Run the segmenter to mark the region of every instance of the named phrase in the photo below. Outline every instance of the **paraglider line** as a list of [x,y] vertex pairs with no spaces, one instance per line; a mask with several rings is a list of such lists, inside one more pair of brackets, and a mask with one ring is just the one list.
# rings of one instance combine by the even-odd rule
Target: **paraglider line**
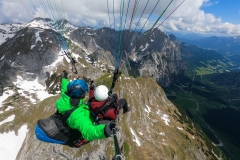
[[120,62],[121,58],[120,59],[121,55],[121,45],[122,39],[123,29],[122,31],[123,16],[124,6],[125,0],[121,1],[123,0],[121,0],[120,11],[121,11],[120,16],[120,21],[119,36],[119,40],[118,53],[118,57],[119,61],[116,62],[119,62],[117,63],[116,67],[118,68],[120,63],[119,60]]
[[[134,15],[136,8],[136,0],[135,1],[133,9],[131,18],[129,27],[128,32],[126,37],[126,41],[128,41],[128,38],[132,24],[134,17],[135,13]],[[124,43],[127,44],[127,42]],[[125,46],[125,45],[124,44],[124,46]]]
[[[115,67],[117,64],[117,50],[115,50],[113,49],[114,54],[113,52],[113,54],[115,59],[114,60]],[[114,26],[114,31],[115,29],[115,15],[114,4],[114,0],[113,1],[113,12]],[[114,38],[115,45],[114,49],[115,48],[117,48],[116,45],[117,46],[116,42],[117,43],[115,39]]]
[[[165,23],[166,19],[167,19],[182,5],[185,0],[183,0],[169,15],[165,18],[163,22],[159,24],[158,26],[157,28],[154,29],[151,34],[147,35],[149,36],[145,38],[142,44],[146,42],[146,41],[152,34],[153,33],[158,29],[158,27],[160,27],[161,24],[163,24],[164,21]],[[126,63],[126,62],[129,58],[134,52],[138,52],[140,49],[140,48],[136,51],[136,49],[133,50],[127,57],[120,65],[119,69],[122,68],[123,64]]]
[[174,9],[163,21],[159,24],[157,28],[158,28],[171,16],[182,4],[185,0],[184,0],[177,6],[178,7]]
[[111,29],[110,16],[109,11],[109,7],[108,0],[107,0],[107,5],[108,11],[109,23]]
[[[142,13],[135,28],[133,32],[133,34],[134,34],[139,23],[142,17],[144,12],[145,12],[146,7],[148,6],[149,0],[148,0]],[[124,44],[124,50],[127,50],[129,45],[130,46],[132,45],[126,44],[126,47]],[[123,54],[121,58],[122,59],[123,58]],[[154,10],[156,6],[157,5],[155,5]],[[159,2],[159,1],[158,0],[158,2]],[[146,23],[145,22],[145,24],[146,24]],[[141,34],[141,31],[140,32]],[[138,35],[139,35],[139,34],[138,33]],[[135,39],[136,41],[136,38]],[[134,44],[134,43],[133,42],[133,44]]]
[[31,12],[30,11],[25,5],[22,1],[23,0],[20,0],[23,5],[33,18],[34,18]]
[[[140,31],[134,41],[133,44],[135,44],[135,43],[143,29],[151,16],[153,12],[157,6],[160,0],[158,0],[158,1],[155,5],[153,9],[148,17]],[[128,47],[125,47],[125,49],[126,51]],[[129,46],[129,45],[128,44],[128,46]],[[130,44],[130,46],[131,46],[131,45]]]
[[[146,41],[158,27],[154,29],[153,29],[157,23],[166,11],[171,4],[173,0],[170,1],[170,2],[161,14],[158,18],[154,24],[148,32],[146,37],[144,39],[140,44],[141,45],[136,46],[136,49],[138,50],[137,53],[140,49],[140,46],[146,42]],[[173,13],[177,8],[172,12]],[[171,14],[168,16],[169,17]]]
[[[152,33],[153,29],[163,15],[166,11],[173,1],[174,0],[171,0],[167,7],[166,7],[162,13],[158,18],[154,24],[148,32],[146,38],[144,40],[144,44],[147,38],[148,39],[153,32]],[[173,13],[177,8],[172,12]],[[168,16],[169,17],[171,14]],[[141,44],[143,44],[142,42]]]

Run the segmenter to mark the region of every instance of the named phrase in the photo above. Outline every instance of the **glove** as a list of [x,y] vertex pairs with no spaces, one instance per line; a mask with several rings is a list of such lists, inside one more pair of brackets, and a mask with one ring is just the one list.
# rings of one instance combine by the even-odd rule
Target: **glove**
[[63,70],[62,73],[62,78],[64,78],[68,79],[68,72],[65,70]]
[[108,95],[111,96],[112,94],[112,90],[109,90]]
[[118,74],[122,74],[122,73],[119,69],[115,69],[114,72],[114,76],[117,76]]
[[118,96],[115,92],[113,95],[112,93],[112,98],[113,100],[117,100],[118,98]]
[[92,80],[91,79],[90,86],[90,90],[94,90],[94,89],[96,86],[94,81]]
[[115,69],[114,72],[113,79],[113,83],[115,83],[116,82],[118,77],[122,72],[117,69]]
[[106,125],[104,129],[104,133],[106,137],[112,137],[113,135],[113,131],[112,131],[114,127],[115,129],[116,125],[115,121],[111,120],[113,121],[109,121]]
[[114,72],[114,76],[118,74],[118,69],[115,69]]
[[76,59],[74,58],[72,58],[72,61],[74,64],[77,63]]

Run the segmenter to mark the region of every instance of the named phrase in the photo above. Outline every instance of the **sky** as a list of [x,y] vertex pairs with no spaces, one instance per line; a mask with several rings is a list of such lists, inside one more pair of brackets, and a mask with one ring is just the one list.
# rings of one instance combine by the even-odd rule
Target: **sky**
[[[110,27],[116,29],[132,29],[130,30],[139,29],[146,30],[152,27],[158,27],[162,30],[168,32],[191,33],[205,34],[224,35],[233,36],[240,35],[240,0],[113,0],[73,0],[69,1],[59,0],[0,0],[0,23],[26,23],[36,17],[50,18],[54,20],[65,18],[74,25],[79,26],[104,27]],[[167,11],[162,14],[165,8]],[[135,5],[136,11],[133,12]]]

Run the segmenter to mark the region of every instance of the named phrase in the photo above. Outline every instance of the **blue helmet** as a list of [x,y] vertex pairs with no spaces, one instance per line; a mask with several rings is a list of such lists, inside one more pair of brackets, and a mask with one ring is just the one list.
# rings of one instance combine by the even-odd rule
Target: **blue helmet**
[[81,79],[76,79],[78,80],[74,80],[69,83],[67,87],[67,94],[72,98],[84,98],[86,93],[88,90],[88,85],[85,81]]

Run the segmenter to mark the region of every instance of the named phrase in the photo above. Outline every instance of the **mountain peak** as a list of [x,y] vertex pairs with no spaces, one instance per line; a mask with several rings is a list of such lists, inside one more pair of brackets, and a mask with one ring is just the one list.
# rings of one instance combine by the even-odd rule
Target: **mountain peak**
[[35,18],[28,23],[35,21],[42,21],[49,22],[53,21],[49,18],[46,18],[39,17]]
[[26,27],[30,27],[34,28],[36,27],[44,29],[49,29],[53,28],[50,26],[54,23],[53,22],[51,19],[47,18],[41,18],[40,17],[33,19],[33,20],[26,24],[25,25]]

